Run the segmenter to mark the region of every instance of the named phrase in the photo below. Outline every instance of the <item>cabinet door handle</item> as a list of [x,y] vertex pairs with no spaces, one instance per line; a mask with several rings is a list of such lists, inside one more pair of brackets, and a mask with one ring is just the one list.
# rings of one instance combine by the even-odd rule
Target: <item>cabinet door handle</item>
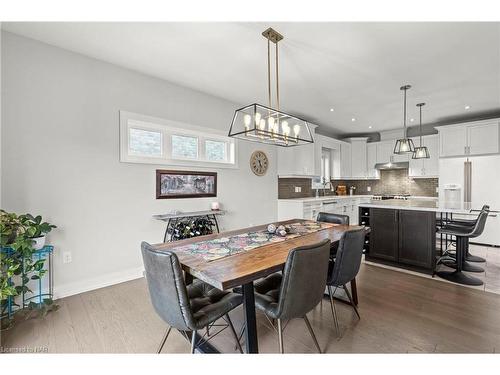
[[464,154],[467,154],[467,146],[464,146]]

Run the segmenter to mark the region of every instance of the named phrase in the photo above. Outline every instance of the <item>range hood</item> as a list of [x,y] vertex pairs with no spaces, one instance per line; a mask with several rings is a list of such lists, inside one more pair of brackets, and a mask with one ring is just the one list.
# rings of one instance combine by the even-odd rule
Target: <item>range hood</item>
[[409,162],[390,162],[386,163],[379,163],[375,164],[375,169],[380,170],[400,169],[409,169]]

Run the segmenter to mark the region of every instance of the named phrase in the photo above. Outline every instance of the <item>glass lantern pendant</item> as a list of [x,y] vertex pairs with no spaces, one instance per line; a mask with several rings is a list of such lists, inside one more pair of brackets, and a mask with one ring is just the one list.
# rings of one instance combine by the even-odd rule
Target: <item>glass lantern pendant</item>
[[403,114],[404,114],[403,121],[404,129],[403,134],[403,138],[397,140],[394,149],[394,154],[398,154],[413,153],[415,148],[412,140],[407,137],[406,118],[407,117],[406,112],[406,91],[412,87],[409,85],[405,85],[400,88],[404,93],[404,97]]
[[[279,80],[278,49],[278,42],[282,40],[283,36],[270,27],[261,34],[267,39],[267,53],[268,89],[269,101],[267,106],[255,103],[246,106],[235,111],[228,136],[240,139],[286,147],[294,146],[305,144],[314,143],[307,121],[284,112],[280,111]],[[275,44],[275,66],[276,88],[276,107],[274,108],[272,104],[271,79],[271,42]]]
[[415,106],[419,107],[420,117],[420,138],[419,147],[415,147],[415,149],[412,156],[412,159],[421,159],[430,158],[430,155],[427,147],[422,145],[422,107],[426,104],[424,103],[419,103]]

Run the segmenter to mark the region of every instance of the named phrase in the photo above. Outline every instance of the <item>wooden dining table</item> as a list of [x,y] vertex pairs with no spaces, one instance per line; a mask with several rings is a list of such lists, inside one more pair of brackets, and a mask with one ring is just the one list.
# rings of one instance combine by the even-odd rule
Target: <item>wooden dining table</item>
[[[204,241],[225,238],[246,233],[261,231],[267,229],[267,224],[178,241],[153,245],[157,251],[174,251],[178,257],[186,276],[186,284],[191,283],[193,276],[221,290],[228,290],[240,286],[243,294],[243,307],[246,326],[245,333],[246,353],[258,353],[258,345],[254,290],[253,281],[283,269],[290,251],[297,247],[317,243],[324,239],[330,239],[332,243],[339,241],[343,233],[347,230],[360,228],[360,226],[344,225],[334,225],[330,227],[279,242],[269,243],[251,250],[232,255],[215,260],[208,261],[198,255],[183,251],[177,251],[180,247]],[[301,219],[294,219],[278,223],[278,225],[284,225],[306,221]],[[207,345],[208,351],[217,352],[212,346]]]

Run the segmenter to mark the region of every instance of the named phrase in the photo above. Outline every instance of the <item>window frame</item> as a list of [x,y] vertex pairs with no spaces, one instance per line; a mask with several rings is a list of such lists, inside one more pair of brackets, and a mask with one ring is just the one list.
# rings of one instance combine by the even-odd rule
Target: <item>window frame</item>
[[[238,140],[228,137],[227,133],[214,129],[209,129],[195,126],[175,121],[158,118],[125,111],[119,110],[120,134],[120,162],[166,165],[181,166],[189,166],[207,168],[238,168]],[[162,140],[162,153],[160,157],[156,156],[139,155],[130,153],[130,128],[157,132],[161,132]],[[191,137],[197,138],[198,142],[198,155],[197,159],[172,157],[172,135]],[[206,157],[206,147],[205,142],[207,140],[225,143],[226,161],[209,161]]]

